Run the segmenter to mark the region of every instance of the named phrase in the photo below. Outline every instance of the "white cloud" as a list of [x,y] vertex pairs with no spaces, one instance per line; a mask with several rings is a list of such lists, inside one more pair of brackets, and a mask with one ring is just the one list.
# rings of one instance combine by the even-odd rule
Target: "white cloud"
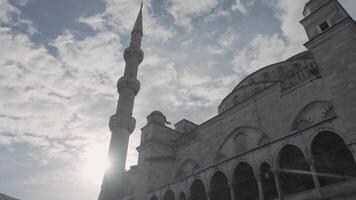
[[198,1],[184,0],[172,0],[170,1],[172,5],[168,8],[168,10],[173,17],[174,17],[176,25],[183,27],[189,31],[192,29],[191,21],[193,17],[199,16],[205,14],[209,12],[218,5],[218,1],[216,0],[202,0]]
[[[92,27],[95,31],[104,31],[109,29],[113,29],[122,33],[126,34],[131,31],[136,18],[140,7],[140,1],[124,0],[105,0],[106,8],[105,12],[92,16],[85,18],[83,17],[79,19],[79,22],[85,23]],[[144,2],[143,13],[143,22],[144,35],[149,37],[151,40],[166,41],[174,35],[174,31],[169,28],[164,26],[157,22],[157,21],[153,16],[148,13],[151,8],[151,1],[149,0]]]
[[248,12],[248,8],[252,6],[254,4],[254,0],[250,0],[244,1],[240,0],[236,0],[235,4],[230,8],[234,11],[237,11],[243,14],[243,15],[247,15],[249,11]]
[[230,26],[224,33],[220,35],[217,41],[217,44],[211,45],[208,46],[208,50],[210,52],[208,53],[221,55],[225,53],[226,51],[231,49],[238,39],[238,35]]
[[220,17],[225,17],[230,16],[230,12],[226,10],[224,10],[220,8],[218,9],[216,9],[218,10],[214,12],[209,14],[209,15],[204,18],[204,22],[212,22],[216,20]]
[[0,0],[0,23],[8,23],[14,20],[16,16],[20,14],[20,11],[9,3],[8,0]]
[[248,74],[255,71],[260,68],[268,65],[282,60],[287,47],[284,41],[279,38],[277,34],[275,34],[272,36],[259,35],[248,44],[244,49],[240,50],[236,56],[233,61],[234,67],[235,72],[239,74]]
[[224,49],[217,45],[209,45],[208,47],[208,51],[210,54],[223,55],[225,53]]
[[[18,9],[14,6],[10,4],[8,0],[0,0],[0,24],[2,28],[6,26],[19,27],[24,30],[29,34],[31,35],[39,32],[37,30],[36,28],[32,22],[28,20],[21,17],[21,13],[19,9]],[[19,1],[14,3],[18,3],[19,6],[23,6],[27,4],[27,0],[17,0]]]
[[305,50],[303,43],[307,41],[306,34],[302,26],[299,22],[302,18],[302,12],[306,1],[282,0],[278,0],[275,5],[276,7],[276,17],[280,20],[282,33],[284,37],[283,38],[277,34],[271,36],[258,34],[247,46],[244,47],[238,52],[233,61],[234,69],[237,73],[246,75],[260,68],[276,62],[279,62],[300,52]]
[[307,41],[307,37],[303,27],[299,22],[303,17],[302,13],[303,11],[304,6],[307,1],[305,0],[300,1],[288,0],[278,0],[276,4],[277,11],[276,14],[277,18],[281,21],[281,28],[284,35],[287,39],[289,44],[289,46],[295,46],[290,48],[295,48],[295,52],[303,50],[302,49],[302,47],[303,43]]
[[222,47],[226,48],[230,48],[238,38],[237,34],[230,26],[226,32],[222,34],[218,40],[218,44]]

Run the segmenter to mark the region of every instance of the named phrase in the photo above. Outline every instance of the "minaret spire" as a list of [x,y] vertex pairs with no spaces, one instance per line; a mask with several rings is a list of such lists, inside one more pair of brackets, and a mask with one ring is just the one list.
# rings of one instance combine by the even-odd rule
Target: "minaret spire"
[[133,30],[133,31],[137,30],[135,31],[140,31],[141,33],[143,32],[142,27],[142,14],[143,2],[141,2],[141,5],[139,13],[136,19],[136,21],[134,25]]
[[140,83],[137,78],[138,67],[143,60],[144,54],[141,48],[141,43],[143,35],[142,22],[142,12],[143,2],[141,2],[141,7],[132,31],[130,45],[124,52],[124,57],[126,64],[124,74],[118,81],[117,88],[119,94],[119,98],[117,106],[116,113],[110,118],[109,125],[111,133],[111,138],[109,152],[109,158],[111,165],[111,169],[105,173],[101,190],[99,197],[99,200],[121,200],[123,196],[125,196],[128,191],[127,184],[127,178],[125,175],[125,165],[126,161],[128,144],[130,134],[135,130],[136,121],[132,114],[135,97],[139,91],[140,87]]

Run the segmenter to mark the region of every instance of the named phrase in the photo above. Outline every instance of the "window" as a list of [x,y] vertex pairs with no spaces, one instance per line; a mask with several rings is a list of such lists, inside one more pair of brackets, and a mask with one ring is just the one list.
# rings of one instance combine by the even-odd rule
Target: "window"
[[321,31],[324,31],[330,27],[329,23],[326,21],[322,23],[319,25]]

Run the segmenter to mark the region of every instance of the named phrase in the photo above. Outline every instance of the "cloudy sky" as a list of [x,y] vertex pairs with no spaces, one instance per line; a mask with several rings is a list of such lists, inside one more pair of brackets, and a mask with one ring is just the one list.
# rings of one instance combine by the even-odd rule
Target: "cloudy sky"
[[[117,79],[122,75],[124,67],[123,49],[128,46],[131,29],[139,9],[140,0],[0,0],[0,192],[25,200],[96,200],[99,193],[110,134],[108,127],[108,119],[114,113],[118,96],[115,87]],[[246,74],[271,63],[283,60],[301,51],[305,50],[302,45],[307,39],[299,22],[305,0],[144,0],[144,34],[143,49],[146,57],[139,69],[139,79],[141,83],[141,90],[136,99],[134,115],[137,120],[137,130],[131,135],[127,167],[136,163],[137,153],[135,149],[139,143],[140,133],[139,129],[145,125],[147,115],[154,110],[161,110],[173,124],[184,117],[198,124],[208,119],[216,114],[218,104]],[[352,0],[341,0],[355,19],[356,13],[356,2]]]

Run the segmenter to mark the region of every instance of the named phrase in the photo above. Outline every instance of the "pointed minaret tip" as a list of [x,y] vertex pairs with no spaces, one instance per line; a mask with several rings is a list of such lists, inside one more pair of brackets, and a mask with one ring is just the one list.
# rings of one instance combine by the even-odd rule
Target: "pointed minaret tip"
[[138,15],[134,26],[132,31],[138,31],[142,33],[143,34],[142,19],[142,15],[143,1],[141,1],[141,3],[140,10]]

